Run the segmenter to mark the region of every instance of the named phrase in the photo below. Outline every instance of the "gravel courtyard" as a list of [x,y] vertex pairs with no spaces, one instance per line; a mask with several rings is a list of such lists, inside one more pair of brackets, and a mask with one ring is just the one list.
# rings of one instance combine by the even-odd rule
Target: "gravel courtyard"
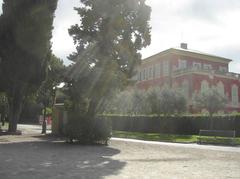
[[33,179],[47,178],[56,179],[61,178],[65,179],[72,178],[86,178],[95,179],[107,178],[111,179],[120,178],[143,178],[147,179],[158,178],[170,179],[195,178],[215,178],[219,179],[224,178],[231,178],[240,179],[240,147],[223,147],[188,145],[160,143],[147,143],[136,141],[116,139],[112,139],[109,146],[84,146],[73,144],[67,144],[63,141],[42,137],[41,135],[31,134],[28,133],[22,136],[0,136],[0,178],[7,179],[17,178],[22,179],[35,178]]

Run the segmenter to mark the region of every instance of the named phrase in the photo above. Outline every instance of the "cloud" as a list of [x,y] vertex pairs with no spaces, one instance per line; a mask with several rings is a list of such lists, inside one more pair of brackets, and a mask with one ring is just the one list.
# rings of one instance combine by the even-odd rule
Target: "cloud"
[[180,9],[179,13],[180,15],[187,19],[192,17],[195,19],[199,20],[208,21],[212,23],[220,23],[221,21],[222,16],[226,13],[234,11],[238,11],[240,7],[240,1],[238,0],[200,0],[202,1],[196,0],[191,0],[187,5],[187,6]]
[[[240,38],[239,34],[240,30],[240,25],[238,22],[240,18],[240,0],[178,0],[180,1],[172,0],[163,1],[157,0],[147,0],[146,3],[152,8],[151,21],[150,23],[152,27],[152,42],[150,46],[141,51],[144,58],[169,48],[178,46],[182,42],[188,43],[188,48],[228,58],[235,60],[230,65],[230,71],[239,72],[240,70]],[[80,19],[73,7],[77,7],[81,5],[79,0],[59,0],[54,23],[53,37],[52,39],[53,47],[52,47],[54,54],[63,59],[67,62],[66,57],[75,50],[72,38],[68,35],[68,30],[71,25],[78,23]],[[2,4],[2,0],[0,0],[0,4]]]
[[231,72],[238,73],[239,75],[240,71],[240,62],[238,61],[234,61],[230,63],[229,67]]
[[76,11],[72,8],[80,6],[79,5],[79,0],[59,0],[57,9],[55,15],[53,35],[52,42],[53,43],[52,47],[53,53],[57,56],[61,58],[66,62],[64,63],[69,63],[67,59],[67,56],[72,53],[75,49],[75,46],[72,39],[69,35],[68,33],[68,29],[73,25],[77,23],[79,23],[79,19],[80,19]]
[[0,0],[0,16],[2,13],[2,8],[3,0]]

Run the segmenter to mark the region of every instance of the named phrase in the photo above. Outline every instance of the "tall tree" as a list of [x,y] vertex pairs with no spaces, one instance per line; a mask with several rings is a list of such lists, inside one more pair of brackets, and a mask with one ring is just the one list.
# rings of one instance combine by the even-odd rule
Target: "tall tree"
[[69,57],[74,63],[68,75],[70,76],[70,90],[76,89],[78,93],[72,92],[75,97],[73,100],[83,101],[87,99],[87,107],[86,114],[87,118],[94,119],[94,116],[98,113],[108,94],[116,88],[120,88],[124,84],[134,75],[136,66],[141,63],[141,55],[139,51],[150,44],[150,28],[149,23],[151,8],[145,4],[145,0],[81,0],[81,5],[79,8],[75,8],[80,17],[80,25],[74,25],[69,29],[69,33],[77,46],[77,52],[70,55]]
[[21,111],[24,98],[38,89],[45,77],[48,64],[48,60],[47,56],[50,52],[51,46],[50,40],[52,36],[52,25],[54,17],[54,13],[57,5],[57,0],[16,0],[3,0],[3,13],[0,18],[0,49],[1,67],[0,74],[1,80],[4,85],[1,85],[2,90],[5,91],[9,99],[9,132],[15,132],[17,129],[17,125]]
[[69,59],[76,63],[75,64],[70,72],[73,78],[78,80],[84,78],[84,77],[89,78],[89,88],[90,92],[88,96],[91,96],[89,110],[89,114],[95,113],[101,97],[105,96],[108,90],[111,85],[112,79],[119,80],[117,83],[121,82],[121,80],[129,78],[134,74],[135,67],[139,64],[141,59],[140,50],[150,44],[150,31],[149,22],[151,9],[145,4],[145,0],[105,0],[101,1],[95,0],[81,0],[82,6],[79,8],[74,8],[80,16],[81,24],[72,26],[69,30],[69,34],[73,37],[75,44],[77,44],[77,52],[70,55]]

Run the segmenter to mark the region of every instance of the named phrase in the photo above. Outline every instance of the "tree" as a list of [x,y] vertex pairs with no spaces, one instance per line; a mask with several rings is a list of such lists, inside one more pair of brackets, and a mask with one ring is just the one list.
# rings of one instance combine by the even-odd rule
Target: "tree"
[[[80,101],[87,101],[85,117],[91,120],[90,125],[94,123],[95,117],[101,107],[105,102],[109,93],[117,88],[120,88],[127,84],[129,78],[134,75],[136,65],[140,64],[141,60],[140,50],[150,44],[150,31],[149,22],[151,8],[145,4],[145,0],[81,0],[81,7],[75,9],[80,16],[80,25],[74,25],[69,29],[69,33],[77,46],[77,52],[70,55],[69,59],[75,62],[68,74],[69,78],[69,89],[75,97],[74,101],[77,104],[82,102]],[[76,107],[78,105],[72,105]]]
[[8,104],[8,100],[6,94],[2,93],[0,93],[0,119],[2,123],[2,126],[4,126],[5,121],[8,115],[8,107],[9,109]]
[[168,87],[164,87],[161,91],[159,99],[160,103],[159,106],[161,113],[165,115],[176,114],[182,113],[186,111],[187,102],[184,96],[180,91],[167,88]]
[[137,89],[133,88],[135,89],[128,90],[130,89],[119,92],[110,99],[112,100],[109,100],[106,106],[104,111],[105,113],[116,114],[131,114],[129,115],[135,114],[133,115],[140,114],[146,114],[150,113],[149,104],[147,100],[147,94],[145,91]]
[[63,61],[52,54],[50,54],[49,57],[49,63],[48,67],[47,76],[45,80],[42,84],[37,92],[37,101],[42,104],[43,108],[43,114],[42,133],[45,134],[46,132],[46,116],[47,108],[50,107],[51,109],[54,103],[55,95],[56,91],[56,87],[62,82],[63,82],[63,79],[65,67],[63,64]]
[[172,89],[168,87],[164,86],[163,88],[155,87],[148,89],[148,93],[147,97],[149,105],[150,105],[152,115],[153,114],[162,114],[166,115],[175,114],[180,114],[186,111],[187,102],[185,97],[184,96],[181,92],[182,91]]
[[52,35],[52,25],[55,11],[57,4],[57,0],[34,0],[36,1],[28,0],[3,0],[3,13],[0,18],[0,51],[1,65],[0,74],[2,85],[0,87],[2,91],[6,92],[9,100],[9,132],[15,132],[17,129],[17,125],[22,108],[23,101],[29,94],[34,93],[45,79],[48,60],[47,56],[50,52],[51,46],[50,40]]
[[218,89],[215,87],[213,87],[207,90],[202,91],[194,96],[193,99],[194,104],[195,108],[200,109],[206,109],[209,113],[210,117],[210,121],[209,128],[212,129],[213,127],[213,122],[212,118],[213,114],[219,111],[220,110],[224,109],[227,101],[226,97],[220,93]]
[[158,87],[155,87],[148,89],[147,94],[148,92],[147,97],[147,101],[149,104],[151,109],[151,113],[154,114],[160,114],[162,112],[160,108],[160,99],[161,89]]

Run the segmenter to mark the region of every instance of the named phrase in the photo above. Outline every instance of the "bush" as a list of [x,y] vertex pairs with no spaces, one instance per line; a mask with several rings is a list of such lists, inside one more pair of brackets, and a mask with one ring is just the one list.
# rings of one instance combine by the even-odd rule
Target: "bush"
[[149,114],[150,112],[150,107],[147,101],[147,94],[145,91],[136,89],[130,89],[132,90],[121,91],[123,92],[118,92],[112,99],[108,101],[106,106],[104,112],[109,114],[127,114],[131,115],[142,114]]
[[[137,132],[160,133],[174,134],[191,135],[197,135],[200,129],[208,129],[208,126],[210,118],[209,116],[120,116],[114,115],[116,116],[110,115],[112,116],[105,116],[105,118],[112,120],[112,130],[124,131]],[[235,130],[237,136],[240,136],[240,116],[213,116],[213,129],[220,130]]]
[[89,118],[80,114],[79,112],[74,112],[76,113],[70,113],[68,116],[68,120],[65,132],[65,136],[69,139],[70,142],[74,142],[72,141],[75,140],[83,144],[91,144],[96,143],[107,144],[107,143],[111,136],[111,121],[108,119],[101,118],[95,119]]
[[166,87],[161,88],[159,87],[154,87],[147,90],[148,91],[136,89],[130,89],[117,93],[115,97],[110,100],[104,112],[108,114],[127,114],[131,115],[152,114],[162,114],[166,115],[175,114],[183,114],[186,110],[187,102],[184,96],[180,90],[176,90]]

